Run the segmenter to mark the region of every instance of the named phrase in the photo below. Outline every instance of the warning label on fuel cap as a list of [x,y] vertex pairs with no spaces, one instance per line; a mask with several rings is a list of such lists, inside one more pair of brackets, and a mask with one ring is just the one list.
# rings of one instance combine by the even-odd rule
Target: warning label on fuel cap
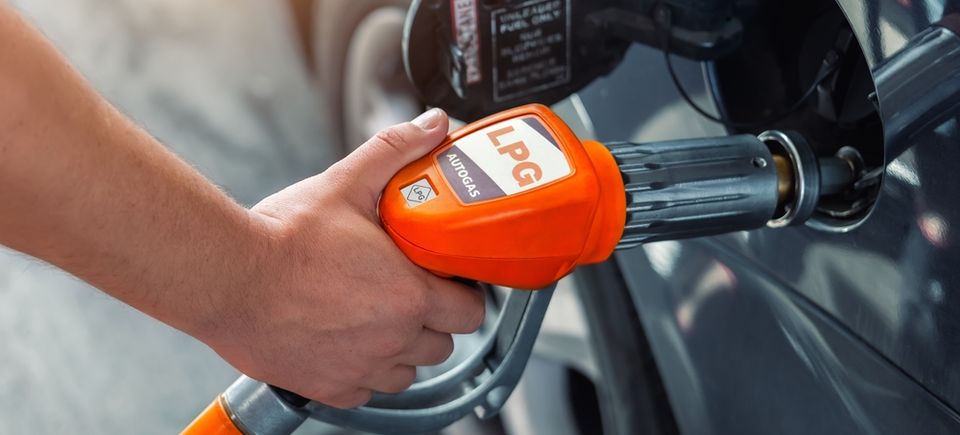
[[465,66],[466,80],[467,84],[473,84],[480,81],[482,77],[480,67],[480,42],[479,29],[477,23],[477,10],[476,0],[451,0],[452,15],[454,19],[452,24],[454,36],[458,47],[462,53]]
[[570,81],[570,27],[569,0],[533,0],[516,5],[507,6],[491,11],[494,100],[501,101],[522,96],[565,84]]

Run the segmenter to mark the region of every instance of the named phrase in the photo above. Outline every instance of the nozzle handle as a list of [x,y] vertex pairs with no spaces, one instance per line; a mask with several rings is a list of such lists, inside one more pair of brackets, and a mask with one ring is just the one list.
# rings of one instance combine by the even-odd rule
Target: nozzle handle
[[556,285],[536,291],[514,290],[510,292],[490,337],[480,350],[452,370],[433,378],[419,382],[401,394],[376,396],[367,406],[348,410],[334,409],[312,401],[306,408],[312,418],[339,426],[372,433],[391,434],[415,434],[439,431],[473,412],[483,419],[490,418],[498,413],[517,384],[527,364]]
[[[354,409],[338,409],[310,401],[304,405],[300,396],[244,376],[240,378],[184,432],[190,435],[213,433],[232,435],[243,433],[263,435],[289,435],[308,418],[365,432],[388,434],[414,434],[438,431],[473,412],[483,419],[497,414],[519,381],[528,361],[556,285],[552,284],[538,291],[514,290],[508,294],[497,318],[484,326],[489,336],[475,353],[452,369],[435,377],[417,382],[406,391],[398,394],[377,394],[367,405]],[[226,431],[232,427],[236,432]]]

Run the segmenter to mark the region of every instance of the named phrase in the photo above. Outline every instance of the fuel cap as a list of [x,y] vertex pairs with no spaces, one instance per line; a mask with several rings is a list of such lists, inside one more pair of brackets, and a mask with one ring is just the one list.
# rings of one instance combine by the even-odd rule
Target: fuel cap
[[428,105],[440,107],[458,119],[469,121],[516,106],[529,103],[552,104],[581,89],[596,78],[609,72],[620,62],[630,42],[613,36],[588,17],[611,6],[606,1],[560,0],[415,0],[409,10],[404,29],[403,52],[406,70],[415,87]]

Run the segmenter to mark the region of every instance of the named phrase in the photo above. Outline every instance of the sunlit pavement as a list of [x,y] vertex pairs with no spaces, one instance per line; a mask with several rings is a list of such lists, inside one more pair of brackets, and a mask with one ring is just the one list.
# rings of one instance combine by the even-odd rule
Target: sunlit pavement
[[[109,99],[237,199],[248,205],[292,182],[318,172],[336,158],[337,148],[327,144],[320,99],[296,50],[282,3],[251,0],[13,0]],[[0,250],[0,434],[113,433],[170,434],[178,431],[238,374],[202,344],[135,311],[50,266],[15,253]]]

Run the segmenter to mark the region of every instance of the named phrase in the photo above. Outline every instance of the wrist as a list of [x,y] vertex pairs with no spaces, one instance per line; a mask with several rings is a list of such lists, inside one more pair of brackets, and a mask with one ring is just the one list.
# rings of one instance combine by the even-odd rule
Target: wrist
[[222,252],[215,255],[214,263],[208,269],[214,273],[200,279],[193,287],[195,311],[187,315],[185,332],[210,345],[221,342],[224,337],[235,337],[239,329],[250,326],[249,322],[257,316],[254,310],[258,309],[261,290],[271,285],[272,277],[278,269],[276,262],[278,224],[270,218],[244,208],[240,221]]

